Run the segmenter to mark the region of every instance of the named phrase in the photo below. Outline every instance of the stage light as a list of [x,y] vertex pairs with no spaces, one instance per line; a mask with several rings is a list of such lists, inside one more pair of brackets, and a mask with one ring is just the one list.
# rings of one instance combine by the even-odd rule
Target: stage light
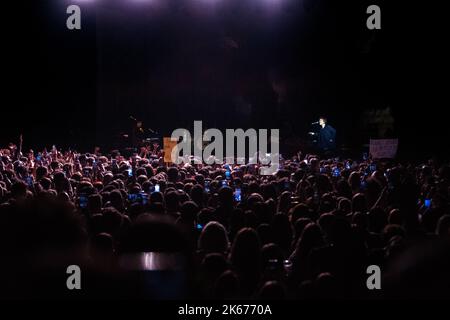
[[92,3],[100,0],[72,0],[70,1],[66,1],[71,3],[73,4],[86,3]]
[[65,0],[65,4],[68,5],[94,5],[100,4],[106,2],[103,0]]

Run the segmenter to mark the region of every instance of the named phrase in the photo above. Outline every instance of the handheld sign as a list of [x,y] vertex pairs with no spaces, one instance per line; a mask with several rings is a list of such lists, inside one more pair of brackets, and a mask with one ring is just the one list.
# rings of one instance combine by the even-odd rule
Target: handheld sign
[[398,139],[370,139],[370,148],[369,148],[371,156],[375,159],[390,158],[395,158],[397,152],[398,146]]

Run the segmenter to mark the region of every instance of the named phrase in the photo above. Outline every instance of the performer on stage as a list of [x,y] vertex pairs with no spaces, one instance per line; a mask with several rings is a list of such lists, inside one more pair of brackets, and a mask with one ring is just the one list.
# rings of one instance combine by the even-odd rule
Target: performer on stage
[[336,130],[331,126],[327,122],[327,117],[320,117],[318,122],[312,124],[319,124],[321,128],[318,133],[311,132],[310,134],[317,136],[317,145],[320,152],[327,155],[331,155],[335,151],[336,147]]

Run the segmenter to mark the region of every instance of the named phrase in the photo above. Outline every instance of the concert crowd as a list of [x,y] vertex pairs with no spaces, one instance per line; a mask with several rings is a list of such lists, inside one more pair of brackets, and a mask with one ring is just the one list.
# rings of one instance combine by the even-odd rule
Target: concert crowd
[[[176,299],[262,299],[419,298],[448,297],[450,293],[450,206],[450,165],[434,159],[425,162],[340,158],[322,159],[315,155],[301,153],[281,161],[279,170],[271,176],[259,175],[258,165],[221,164],[207,165],[194,162],[178,165],[164,163],[162,151],[143,148],[137,154],[121,155],[119,151],[86,153],[54,148],[40,152],[22,152],[16,145],[11,144],[0,151],[0,241],[2,297],[125,298]],[[67,290],[67,265],[80,265],[82,277],[81,290]],[[381,290],[369,290],[367,267],[371,265],[379,266],[381,273]]]

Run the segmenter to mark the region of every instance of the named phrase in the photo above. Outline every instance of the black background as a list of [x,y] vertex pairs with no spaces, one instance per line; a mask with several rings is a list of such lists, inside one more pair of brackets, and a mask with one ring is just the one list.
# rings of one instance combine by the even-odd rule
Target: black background
[[[402,3],[395,1],[292,1],[279,12],[268,13],[255,6],[256,1],[226,1],[212,14],[193,7],[194,0],[165,1],[168,8],[157,10],[148,5],[127,0],[93,1],[78,2],[82,10],[82,30],[70,31],[66,27],[68,1],[33,1],[5,4],[2,10],[2,32],[3,92],[0,135],[1,145],[17,140],[19,134],[24,133],[24,148],[50,147],[54,143],[60,146],[89,150],[96,144],[113,145],[116,134],[130,129],[129,114],[142,119],[146,125],[165,134],[180,126],[189,127],[194,120],[202,120],[207,127],[278,127],[272,111],[282,107],[297,126],[300,135],[308,130],[308,124],[324,113],[339,133],[340,141],[357,147],[366,141],[366,132],[357,123],[364,109],[392,107],[402,154],[421,157],[435,154],[446,155],[449,144],[446,111],[448,105],[446,32],[441,5]],[[369,4],[379,4],[382,14],[382,30],[366,30],[366,9]],[[270,82],[282,79],[289,88],[285,101],[280,105]],[[245,119],[237,115],[239,97],[254,108],[251,116]],[[232,39],[240,46],[234,49],[227,46],[227,39]]]

